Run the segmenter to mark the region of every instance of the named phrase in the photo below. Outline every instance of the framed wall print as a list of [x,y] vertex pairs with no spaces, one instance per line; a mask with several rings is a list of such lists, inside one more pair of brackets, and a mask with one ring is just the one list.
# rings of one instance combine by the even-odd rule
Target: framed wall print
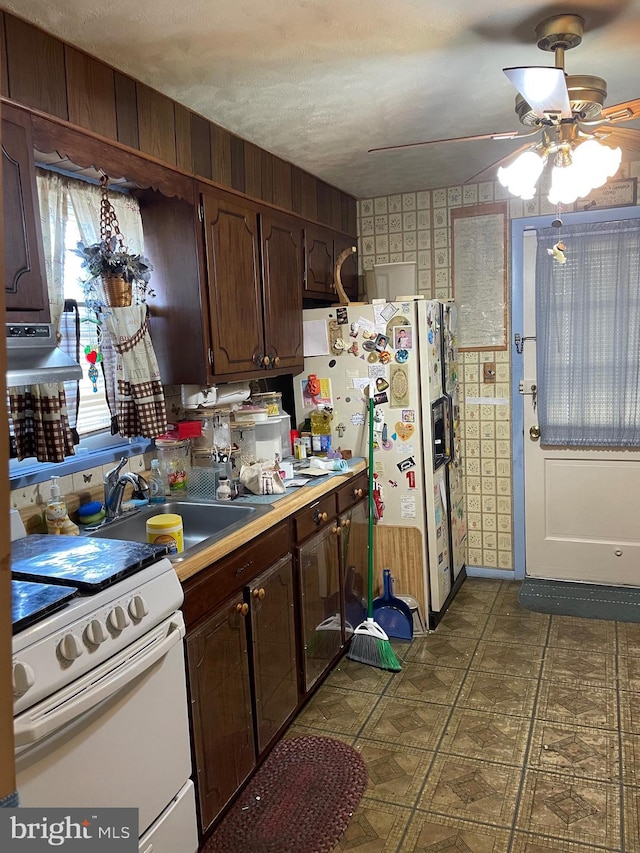
[[457,335],[458,350],[507,350],[507,240],[508,206],[507,201],[470,207],[455,208],[451,210],[452,250],[452,284],[453,296],[458,308]]

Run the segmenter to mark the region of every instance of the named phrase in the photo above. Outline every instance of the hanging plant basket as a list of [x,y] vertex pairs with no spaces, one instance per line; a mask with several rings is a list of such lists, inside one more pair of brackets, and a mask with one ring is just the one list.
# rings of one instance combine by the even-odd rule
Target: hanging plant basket
[[[110,307],[126,307],[136,303],[145,303],[147,295],[154,296],[153,291],[149,287],[150,274],[152,267],[147,258],[139,254],[129,252],[124,244],[124,238],[120,231],[115,211],[108,197],[108,175],[101,178],[102,196],[100,210],[100,242],[86,246],[82,242],[78,243],[75,253],[83,259],[82,268],[88,270],[91,277],[84,282],[85,295],[92,295],[91,304],[98,310],[101,304]],[[99,287],[94,286],[99,281]],[[85,301],[89,304],[89,297]]]
[[104,304],[109,307],[125,307],[132,305],[133,293],[133,283],[125,279],[123,275],[119,274],[103,274],[101,277]]

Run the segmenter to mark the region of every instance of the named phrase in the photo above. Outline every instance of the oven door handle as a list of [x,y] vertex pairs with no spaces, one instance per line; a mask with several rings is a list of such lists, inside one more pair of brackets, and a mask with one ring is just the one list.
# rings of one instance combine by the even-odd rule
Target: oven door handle
[[72,722],[85,713],[93,709],[132,682],[167,654],[184,637],[184,624],[173,619],[163,630],[165,636],[142,639],[138,650],[125,650],[124,659],[114,666],[109,660],[104,671],[98,674],[94,672],[79,680],[77,685],[72,685],[69,696],[52,702],[46,701],[33,709],[34,713],[27,711],[14,721],[14,738],[16,747],[31,745],[41,740]]

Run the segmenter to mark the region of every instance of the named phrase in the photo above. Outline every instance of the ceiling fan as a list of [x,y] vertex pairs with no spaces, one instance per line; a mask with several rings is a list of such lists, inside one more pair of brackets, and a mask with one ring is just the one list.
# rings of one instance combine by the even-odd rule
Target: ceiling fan
[[[609,148],[618,146],[633,152],[640,152],[640,130],[617,127],[619,123],[640,118],[640,98],[605,107],[607,84],[602,78],[590,75],[566,75],[564,67],[565,52],[581,44],[585,20],[577,14],[563,14],[547,18],[536,27],[537,46],[542,50],[555,52],[555,67],[537,66],[505,68],[504,72],[518,92],[515,104],[516,116],[529,132],[512,131],[487,133],[371,148],[368,153],[403,149],[434,144],[481,140],[529,140],[515,151],[491,164],[469,179],[467,183],[484,177],[500,166],[502,173],[525,152],[533,152],[541,162],[540,171],[550,157],[557,166],[568,166],[583,141],[594,140]],[[535,190],[530,183],[531,195],[514,194],[531,198]]]

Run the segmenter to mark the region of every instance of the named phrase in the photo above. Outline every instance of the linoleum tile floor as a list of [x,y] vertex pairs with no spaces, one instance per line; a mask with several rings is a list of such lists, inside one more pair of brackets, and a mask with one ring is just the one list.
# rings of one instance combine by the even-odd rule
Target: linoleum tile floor
[[344,740],[361,753],[368,767],[369,782],[362,800],[336,850],[354,853],[389,853],[403,851],[438,853],[592,853],[599,851],[640,852],[640,624],[544,615],[526,610],[518,604],[519,582],[468,578],[436,630],[414,638],[412,644],[392,641],[403,671],[392,673],[343,659],[287,731],[287,736],[319,734]]

